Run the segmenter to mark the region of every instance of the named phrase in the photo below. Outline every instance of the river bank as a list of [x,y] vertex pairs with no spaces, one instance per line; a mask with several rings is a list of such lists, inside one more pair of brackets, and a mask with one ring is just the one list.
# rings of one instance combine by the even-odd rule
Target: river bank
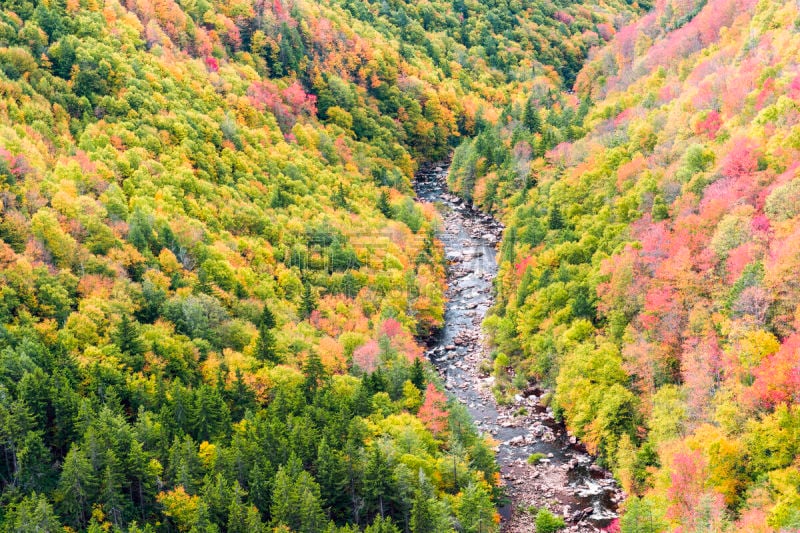
[[[448,266],[447,303],[444,328],[429,342],[427,354],[438,370],[447,389],[460,402],[465,404],[480,430],[492,436],[497,443],[496,454],[510,504],[501,509],[503,531],[507,533],[533,532],[534,515],[530,511],[531,507],[546,508],[565,519],[569,532],[599,532],[616,517],[616,507],[624,496],[610,474],[598,466],[575,438],[569,435],[563,425],[556,421],[550,408],[544,405],[542,399],[547,391],[532,387],[515,397],[511,405],[498,406],[492,393],[493,378],[482,370],[489,356],[481,331],[481,324],[493,301],[492,282],[497,272],[496,247],[501,238],[502,226],[490,216],[473,209],[448,191],[446,183],[447,168],[441,166],[420,170],[414,186],[420,200],[438,204],[444,223],[439,236],[444,245]],[[535,465],[528,464],[527,459],[533,453],[543,454],[543,458]]]

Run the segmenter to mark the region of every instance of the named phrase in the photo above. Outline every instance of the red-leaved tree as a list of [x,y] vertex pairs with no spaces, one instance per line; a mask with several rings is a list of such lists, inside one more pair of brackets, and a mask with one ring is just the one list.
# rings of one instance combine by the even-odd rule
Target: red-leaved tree
[[377,369],[378,359],[380,352],[380,346],[375,340],[371,340],[353,351],[352,359],[354,365],[356,365],[363,371],[369,373],[373,372]]
[[754,371],[755,380],[749,391],[750,396],[755,404],[760,407],[771,408],[780,403],[796,400],[800,397],[800,334],[795,333],[787,338],[776,353],[766,357]]
[[737,178],[751,174],[756,171],[758,164],[757,158],[752,147],[750,140],[745,138],[738,138],[733,144],[732,148],[723,162],[722,167],[722,174],[730,178]]
[[448,423],[447,400],[445,394],[435,388],[435,386],[430,382],[427,387],[423,404],[420,408],[418,414],[419,418],[434,435],[441,436],[447,431]]

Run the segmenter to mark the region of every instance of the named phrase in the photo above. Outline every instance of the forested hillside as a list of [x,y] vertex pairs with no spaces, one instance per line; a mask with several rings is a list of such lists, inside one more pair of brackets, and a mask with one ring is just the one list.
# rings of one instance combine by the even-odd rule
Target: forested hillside
[[556,93],[543,86],[518,98],[515,106],[495,126],[485,128],[456,151],[450,180],[462,195],[486,209],[504,214],[507,224],[498,279],[499,301],[486,325],[495,343],[497,395],[512,395],[536,378],[553,387],[552,405],[574,433],[612,468],[630,495],[620,526],[623,532],[686,531],[797,531],[800,527],[800,263],[800,179],[797,174],[800,145],[800,66],[797,61],[799,13],[797,3],[772,0],[715,0],[688,2],[661,0],[647,16],[619,30],[610,44],[595,51],[577,79],[572,93]]
[[298,2],[251,0],[10,0],[0,4],[0,457],[0,528],[4,531],[349,531],[389,532],[495,531],[497,477],[491,444],[477,434],[462,407],[448,404],[416,342],[443,321],[443,267],[435,209],[412,201],[408,182],[419,163],[445,157],[455,141],[496,122],[513,95],[575,79],[584,55],[647,5],[591,2]]

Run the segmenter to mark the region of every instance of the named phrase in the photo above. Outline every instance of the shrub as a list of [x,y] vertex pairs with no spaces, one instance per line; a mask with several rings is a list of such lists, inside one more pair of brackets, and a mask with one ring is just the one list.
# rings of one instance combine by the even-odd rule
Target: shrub
[[534,465],[539,463],[542,459],[546,457],[544,453],[542,453],[537,452],[530,455],[527,460],[528,464]]
[[546,509],[540,509],[536,516],[535,523],[537,533],[554,533],[564,528],[565,526],[565,521],[560,517],[556,516]]

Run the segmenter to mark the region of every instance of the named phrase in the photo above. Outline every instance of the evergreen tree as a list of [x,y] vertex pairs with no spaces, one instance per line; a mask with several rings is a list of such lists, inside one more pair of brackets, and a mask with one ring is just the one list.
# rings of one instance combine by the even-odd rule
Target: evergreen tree
[[308,319],[316,307],[316,302],[309,282],[304,283],[304,288],[300,308],[300,315],[302,319]]
[[49,429],[52,436],[51,446],[55,448],[58,455],[63,456],[69,447],[77,438],[76,420],[80,398],[78,394],[74,389],[69,375],[72,371],[62,368],[54,371],[50,379],[51,383],[50,391],[53,414],[53,421]]
[[139,335],[139,328],[135,321],[125,313],[120,320],[113,337],[114,342],[122,353],[130,355],[139,355],[144,353],[144,345]]
[[348,204],[346,195],[343,184],[340,181],[334,194],[333,199],[334,203],[337,207],[346,208]]
[[288,526],[291,530],[303,533],[322,533],[327,523],[320,501],[320,488],[308,472],[300,470],[295,476],[292,472],[295,468],[289,464],[280,467],[274,481],[274,488],[272,500],[271,513],[275,526]]
[[523,113],[522,121],[524,126],[532,133],[541,133],[541,119],[537,108],[534,103],[533,98],[529,98],[526,102]]
[[41,431],[28,431],[21,440],[21,444],[17,453],[17,480],[22,490],[46,492],[51,488],[54,476],[52,455],[44,442]]
[[371,395],[380,392],[388,392],[388,381],[381,368],[378,369],[365,377],[364,380]]
[[494,506],[488,493],[482,486],[471,483],[464,490],[458,505],[457,512],[457,517],[464,533],[482,533],[491,531],[493,524]]
[[91,509],[91,503],[94,499],[97,486],[97,480],[90,461],[78,445],[73,445],[65,458],[56,494],[57,501],[61,516],[65,518],[68,524],[77,529],[84,527],[88,520]]
[[363,451],[364,431],[363,424],[356,419],[351,422],[348,432],[348,435],[344,450],[344,454],[346,469],[346,484],[350,507],[350,521],[358,526],[361,522],[361,513],[363,506],[362,488],[363,482]]
[[388,496],[393,492],[392,479],[392,472],[385,455],[376,442],[371,448],[364,473],[364,493],[368,512],[377,513],[383,518],[387,511],[385,503]]
[[258,509],[252,506],[247,508],[245,519],[245,526],[243,529],[243,533],[267,533],[270,531],[267,525],[263,521]]
[[294,481],[289,474],[284,466],[280,466],[273,482],[272,501],[270,509],[270,513],[274,526],[287,526],[292,529],[296,529],[297,525],[295,520],[296,512],[296,501],[294,486]]
[[230,424],[230,412],[218,389],[203,384],[196,392],[192,413],[192,424],[194,438],[199,441],[210,441],[214,437],[229,434]]
[[244,382],[242,370],[237,368],[234,373],[235,378],[231,386],[230,390],[224,388],[230,408],[231,420],[238,421],[242,419],[248,410],[252,410],[256,408],[256,397],[254,391]]
[[424,372],[424,368],[420,359],[421,358],[415,358],[413,363],[411,367],[411,373],[410,380],[415,387],[421,391],[424,391],[426,387],[426,380]]
[[251,504],[256,506],[260,511],[265,512],[270,509],[269,505],[271,500],[271,478],[270,474],[272,468],[268,460],[266,458],[256,461],[249,474],[247,482],[248,494],[248,499]]
[[436,533],[435,526],[435,521],[432,506],[431,496],[419,486],[415,492],[411,513],[411,533]]
[[[242,503],[240,499],[232,498],[227,509],[228,520],[226,529],[227,533],[249,533],[247,520],[248,514],[248,508]],[[256,525],[256,530],[263,529],[263,523],[260,526]]]
[[232,492],[229,483],[219,471],[216,475],[206,475],[201,493],[202,502],[207,506],[208,517],[212,524],[228,524],[228,512],[230,508]]
[[124,361],[134,371],[140,371],[143,367],[145,361],[143,355],[145,352],[144,344],[139,335],[139,330],[135,321],[130,318],[127,314],[124,314],[119,323],[113,336],[113,341],[119,348],[124,357]]
[[648,500],[634,496],[626,502],[626,511],[621,520],[621,529],[622,533],[656,533],[664,530],[667,526],[659,509]]
[[320,502],[320,490],[319,486],[308,472],[302,471],[298,477],[295,484],[295,488],[297,495],[297,511],[299,515],[299,526],[296,530],[302,533],[321,533],[327,525],[327,521]]
[[280,363],[281,361],[276,351],[276,343],[274,331],[276,325],[274,316],[269,307],[265,305],[258,323],[258,331],[259,335],[257,341],[255,354],[258,359],[262,361],[274,363]]
[[522,307],[530,293],[534,282],[533,268],[527,267],[524,272],[517,289],[516,300],[516,306],[518,309]]
[[122,492],[124,478],[119,461],[113,451],[109,451],[106,455],[106,466],[100,478],[99,496],[98,499],[103,506],[104,512],[114,525],[118,528],[122,528],[125,508],[125,498]]
[[162,415],[163,423],[169,426],[175,431],[179,433],[185,433],[189,431],[191,426],[193,402],[191,391],[182,386],[180,380],[174,380],[170,387],[170,401],[162,409]]
[[560,206],[554,204],[550,209],[548,213],[548,227],[553,230],[558,230],[564,228],[564,222]]
[[5,512],[3,523],[5,531],[16,533],[30,532],[47,533],[61,533],[63,529],[50,503],[44,495],[34,492],[29,496],[25,497],[18,503],[10,506]]
[[130,484],[131,499],[137,510],[138,517],[143,521],[149,516],[155,502],[155,493],[162,471],[160,463],[152,459],[151,454],[145,451],[143,444],[137,440],[133,440],[125,463],[127,474]]
[[363,374],[356,390],[352,405],[354,415],[364,417],[368,416],[372,411],[372,398],[373,394],[369,380],[369,374]]
[[387,218],[391,219],[393,216],[393,212],[391,206],[389,202],[389,195],[388,190],[382,189],[379,196],[378,200],[377,205],[378,210]]
[[316,478],[320,486],[321,497],[329,513],[329,517],[337,521],[343,521],[347,515],[348,502],[346,494],[347,479],[346,475],[347,467],[340,451],[333,448],[328,444],[328,439],[323,437],[318,447],[316,465]]
[[502,244],[501,249],[502,260],[511,263],[515,262],[515,247],[517,243],[517,226],[511,226],[506,232],[505,238]]
[[364,533],[400,533],[400,529],[392,522],[391,518],[378,516],[372,523],[372,524],[365,528]]
[[201,465],[197,453],[197,447],[195,443],[189,435],[185,435],[182,440],[176,436],[172,445],[169,450],[169,459],[167,465],[167,478],[172,480],[174,484],[183,486],[187,492],[193,493],[197,488],[197,481],[201,472]]
[[304,389],[307,399],[311,402],[324,382],[326,377],[325,369],[318,354],[313,350],[311,350],[304,365],[303,370],[305,376]]
[[437,533],[442,530],[443,525],[441,520],[440,511],[436,506],[436,501],[433,488],[423,471],[420,469],[418,473],[418,478],[416,487],[414,491],[410,523],[410,528],[412,533]]

